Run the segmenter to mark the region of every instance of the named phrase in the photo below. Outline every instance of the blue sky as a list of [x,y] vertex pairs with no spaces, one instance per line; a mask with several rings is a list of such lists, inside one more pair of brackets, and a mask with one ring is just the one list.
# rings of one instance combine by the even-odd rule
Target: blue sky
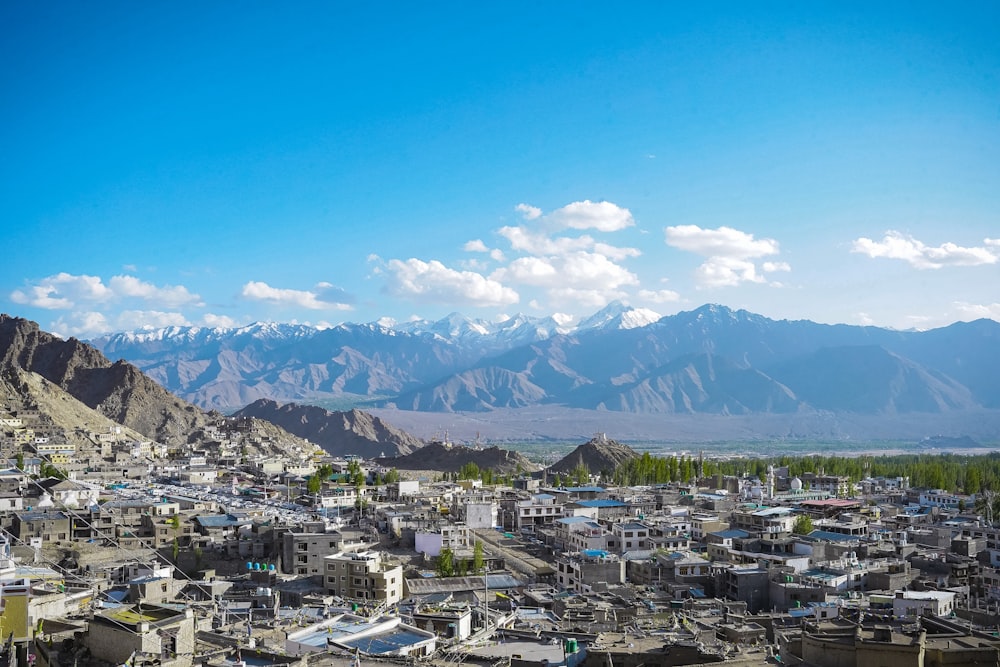
[[514,314],[586,316],[615,298],[665,315],[712,302],[780,318],[926,328],[1000,313],[1000,4],[988,3],[630,3],[610,13],[607,3],[127,3],[17,3],[1,5],[0,212],[5,256],[0,268],[0,311],[36,320],[47,330],[86,338],[103,332],[173,324],[228,326],[263,320],[317,324],[444,316],[453,311],[491,320]]

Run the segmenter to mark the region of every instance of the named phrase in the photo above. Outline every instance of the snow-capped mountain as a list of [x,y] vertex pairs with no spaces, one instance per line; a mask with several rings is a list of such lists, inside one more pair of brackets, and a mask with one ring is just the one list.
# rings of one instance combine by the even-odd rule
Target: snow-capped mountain
[[456,312],[438,321],[346,323],[327,329],[265,322],[232,329],[181,327],[117,334],[92,341],[107,356],[129,360],[169,390],[203,407],[231,410],[262,398],[298,402],[333,399],[423,411],[472,411],[552,405],[609,411],[738,414],[789,414],[811,410],[904,414],[912,411],[939,412],[1000,407],[1000,323],[984,320],[921,332],[770,319],[750,312],[711,305],[665,317],[650,311],[613,303],[571,328],[554,319],[517,315],[495,322],[471,319]]
[[661,319],[661,315],[651,310],[643,308],[635,308],[627,306],[620,301],[614,301],[590,317],[583,320],[573,330],[577,332],[606,329],[630,329],[647,326]]

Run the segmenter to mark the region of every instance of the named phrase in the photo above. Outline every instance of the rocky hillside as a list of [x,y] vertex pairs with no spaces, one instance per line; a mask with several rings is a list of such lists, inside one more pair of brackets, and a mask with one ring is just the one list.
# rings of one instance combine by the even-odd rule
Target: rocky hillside
[[288,432],[310,441],[334,456],[357,455],[367,458],[407,455],[424,446],[424,442],[364,411],[333,412],[314,406],[291,404],[281,405],[274,401],[261,398],[233,415],[237,417],[254,417],[276,424]]
[[434,442],[414,453],[404,456],[380,459],[379,464],[403,470],[433,470],[443,472],[458,472],[463,466],[474,462],[481,470],[492,470],[499,473],[533,472],[539,467],[519,453],[497,447],[481,448],[482,449]]
[[598,436],[579,446],[565,457],[549,467],[547,472],[565,474],[571,472],[581,465],[587,469],[593,474],[598,474],[604,471],[612,471],[626,461],[639,456],[636,451],[627,446],[602,436]]
[[73,338],[63,340],[43,331],[33,322],[0,314],[0,371],[26,371],[35,373],[66,392],[80,402],[116,423],[127,427],[150,439],[163,443],[186,442],[190,433],[208,424],[211,418],[199,408],[176,397],[147,377],[136,367],[124,361],[111,362],[93,347]]

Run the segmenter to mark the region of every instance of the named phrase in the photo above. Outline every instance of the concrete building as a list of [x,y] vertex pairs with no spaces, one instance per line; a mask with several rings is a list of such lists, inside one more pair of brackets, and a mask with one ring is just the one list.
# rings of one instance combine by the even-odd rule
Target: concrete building
[[380,554],[376,552],[362,552],[358,553],[340,553],[324,557],[324,588],[331,593],[346,599],[374,601],[390,605],[397,603],[402,599],[403,584],[402,567],[398,565],[392,566],[383,562]]

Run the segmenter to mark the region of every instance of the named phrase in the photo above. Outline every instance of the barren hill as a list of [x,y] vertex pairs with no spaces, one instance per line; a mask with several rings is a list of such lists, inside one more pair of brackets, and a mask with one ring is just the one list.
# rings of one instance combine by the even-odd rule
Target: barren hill
[[191,432],[208,424],[211,418],[199,408],[176,397],[147,377],[136,367],[122,360],[112,363],[96,349],[74,338],[63,340],[40,329],[37,323],[0,314],[0,369],[29,371],[37,374],[64,390],[76,399],[113,421],[159,442],[185,442]]
[[570,473],[581,465],[588,469],[593,475],[605,471],[612,471],[627,460],[639,457],[638,453],[629,447],[602,436],[598,436],[579,446],[565,457],[548,468],[550,473]]
[[233,415],[239,417],[253,417],[266,420],[298,436],[309,440],[334,456],[353,454],[368,458],[405,455],[423,447],[424,442],[406,432],[396,428],[369,413],[358,410],[343,412],[333,412],[314,406],[291,404],[280,405],[273,400],[259,399]]
[[404,470],[435,470],[443,472],[457,472],[464,466],[473,462],[481,469],[504,473],[513,473],[518,471],[531,472],[539,468],[520,453],[495,447],[480,449],[454,445],[450,446],[436,441],[409,455],[380,459],[379,464]]

